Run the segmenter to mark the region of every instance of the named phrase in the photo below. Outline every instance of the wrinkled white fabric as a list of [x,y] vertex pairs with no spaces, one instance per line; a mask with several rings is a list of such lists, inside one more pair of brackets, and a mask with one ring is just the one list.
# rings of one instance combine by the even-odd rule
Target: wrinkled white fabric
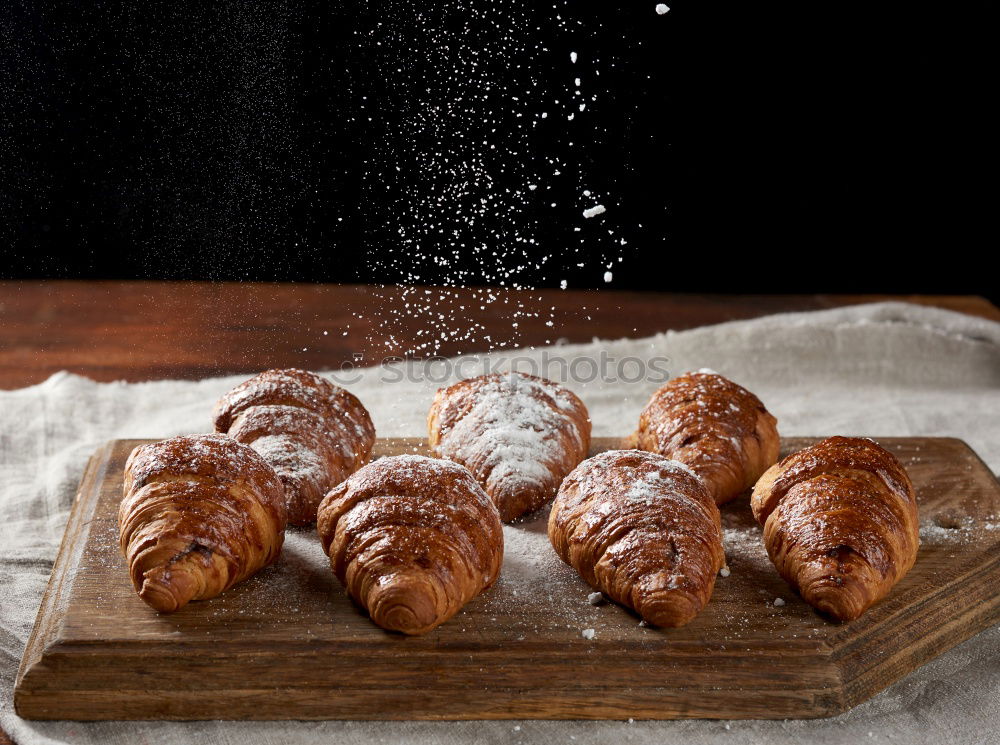
[[[992,628],[938,658],[868,702],[835,719],[799,721],[675,721],[630,723],[607,721],[366,722],[260,722],[126,723],[28,722],[14,715],[11,704],[14,676],[54,560],[77,484],[90,453],[111,438],[156,438],[211,429],[209,414],[216,398],[244,376],[203,380],[102,384],[61,372],[38,386],[0,393],[0,726],[20,744],[61,743],[203,742],[238,745],[289,743],[397,743],[439,745],[450,743],[710,743],[876,742],[915,743],[995,743],[1000,727],[1000,628]],[[585,358],[665,357],[670,374],[703,367],[713,368],[756,392],[778,418],[782,435],[861,434],[955,436],[966,440],[995,472],[1000,471],[1000,324],[934,309],[891,302],[811,313],[780,315],[633,340],[606,341],[517,352],[525,360],[557,355],[569,361]],[[380,436],[423,436],[429,401],[441,381],[387,382],[386,371],[373,367],[342,378],[372,412]],[[590,407],[596,436],[626,435],[660,379],[636,382],[566,381]]]

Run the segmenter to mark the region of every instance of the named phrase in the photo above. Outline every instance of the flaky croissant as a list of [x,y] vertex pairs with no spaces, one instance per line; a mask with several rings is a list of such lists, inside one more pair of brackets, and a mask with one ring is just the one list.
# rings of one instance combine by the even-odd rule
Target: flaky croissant
[[658,626],[678,627],[687,623],[708,603],[714,587],[715,578],[725,561],[719,510],[700,480],[684,465],[656,454],[635,450],[605,451],[581,463],[563,482],[549,515],[548,536],[558,555],[591,585],[617,602],[634,609],[646,620]]
[[254,450],[222,434],[177,437],[135,448],[125,464],[124,496],[119,509],[120,547],[128,563],[131,579],[140,598],[159,612],[174,612],[192,600],[208,599],[239,583],[276,559],[282,547],[286,517],[283,487],[274,472]]
[[587,454],[590,442],[591,425],[586,407],[576,395],[553,381],[515,372],[469,378],[438,391],[428,415],[429,444],[433,454],[467,466],[497,506],[503,521],[509,521],[541,507],[554,496],[562,480]]
[[769,556],[783,578],[814,608],[839,621],[851,621],[887,594],[914,564],[919,544],[918,513],[912,484],[902,465],[892,454],[868,438],[832,437],[789,456],[769,469],[757,483],[750,502],[755,518],[764,528],[764,540]]
[[778,459],[780,444],[775,419],[754,394],[711,370],[688,373],[670,381],[658,390],[641,413],[638,429],[626,444],[651,452],[655,452],[685,464],[702,480],[717,504],[728,502],[750,488],[765,470]]
[[361,469],[329,493],[319,508],[317,528],[333,570],[355,602],[368,611],[372,620],[383,628],[412,635],[425,633],[452,617],[470,600],[494,583],[500,571],[504,548],[503,529],[495,506],[466,468],[452,462],[413,455],[380,458]]
[[253,447],[275,471],[285,487],[289,524],[306,525],[315,521],[317,507],[329,489],[342,481],[368,461],[374,444],[375,432],[369,413],[355,396],[318,375],[296,369],[267,370],[240,384],[221,398],[216,405],[214,415],[215,429]]

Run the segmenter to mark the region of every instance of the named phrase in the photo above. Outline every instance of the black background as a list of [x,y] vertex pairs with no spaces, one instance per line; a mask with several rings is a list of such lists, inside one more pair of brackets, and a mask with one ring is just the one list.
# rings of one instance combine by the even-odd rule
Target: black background
[[[931,292],[999,295],[983,259],[996,253],[995,7],[991,2],[929,4],[700,2],[677,0],[664,17],[654,13],[655,2],[235,2],[25,2],[11,4],[0,22],[0,233],[3,277],[172,278],[558,285],[720,292]],[[590,109],[570,124],[551,102],[572,96],[574,75],[584,76]],[[440,152],[460,167],[479,152],[493,153],[470,175],[427,168],[428,157]],[[475,48],[484,50],[475,86],[492,79],[496,94],[473,101],[465,64]],[[435,114],[435,131],[413,128],[417,113],[461,97],[466,105],[459,115]],[[498,273],[471,245],[495,248],[514,270]],[[488,193],[501,197],[470,222],[468,209]],[[435,202],[458,178],[468,187],[462,196]],[[580,214],[599,199],[608,213],[589,221]],[[526,180],[544,184],[538,193],[524,192]],[[513,251],[517,235],[536,241]],[[614,281],[606,285],[602,273],[613,263]]]

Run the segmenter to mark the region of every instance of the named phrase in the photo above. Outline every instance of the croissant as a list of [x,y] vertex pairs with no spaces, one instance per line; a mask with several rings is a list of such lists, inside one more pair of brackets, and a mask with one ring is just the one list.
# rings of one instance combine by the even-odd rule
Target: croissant
[[638,428],[627,444],[640,449],[658,453],[685,464],[702,480],[718,505],[728,502],[750,488],[767,468],[777,461],[780,444],[775,419],[755,395],[722,376],[710,371],[699,371],[685,374],[668,382],[655,393],[641,414]]
[[134,448],[125,465],[124,496],[119,509],[120,547],[128,563],[131,580],[140,598],[159,612],[176,612],[190,601],[214,597],[276,560],[282,547],[286,517],[283,487],[274,472],[254,450],[223,435],[210,434],[178,437]]
[[466,379],[437,392],[428,416],[429,446],[435,455],[460,463],[471,471],[497,506],[503,521],[509,521],[541,507],[554,496],[562,480],[587,454],[590,442],[591,425],[586,407],[576,395],[553,381],[515,372]]
[[368,461],[374,444],[375,432],[369,413],[354,395],[317,375],[296,369],[266,371],[238,385],[219,400],[214,411],[215,429],[253,447],[275,471],[285,487],[289,524],[304,525],[314,522],[318,505],[329,489],[342,481]]
[[575,569],[588,584],[606,594],[614,601],[634,609],[644,620],[659,626],[677,627],[686,624],[706,605],[712,593],[716,576],[725,562],[719,509],[702,483],[685,465],[656,454],[637,450],[605,451],[581,463],[563,482],[550,513],[547,536],[561,559]]
[[813,607],[839,621],[851,621],[887,594],[915,563],[919,540],[918,514],[912,484],[901,464],[892,454],[868,438],[832,437],[789,456],[770,468],[757,483],[750,501],[754,516],[764,528],[764,539],[769,556],[783,578]]
[[369,612],[372,620],[383,628],[412,635],[425,633],[452,617],[471,599],[493,584],[500,572],[504,546],[503,529],[495,506],[466,468],[451,462],[414,455],[382,458],[362,468],[328,494],[319,507],[317,528],[333,570],[354,601]]

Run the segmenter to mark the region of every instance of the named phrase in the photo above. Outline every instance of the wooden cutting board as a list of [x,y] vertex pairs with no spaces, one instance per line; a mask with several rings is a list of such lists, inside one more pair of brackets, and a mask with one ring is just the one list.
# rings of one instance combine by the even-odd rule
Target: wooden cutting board
[[[941,653],[1000,620],[1000,486],[987,467],[962,441],[944,438],[878,438],[908,467],[920,503],[922,544],[916,566],[885,600],[850,625],[826,622],[793,594],[770,565],[745,499],[723,509],[730,576],[718,580],[710,605],[683,629],[663,630],[641,626],[636,615],[614,604],[589,605],[590,588],[554,556],[545,536],[545,514],[505,529],[506,553],[501,580],[453,619],[424,637],[408,638],[379,630],[351,603],[330,571],[313,530],[290,531],[280,561],[214,600],[194,603],[175,615],[157,615],[134,595],[117,544],[116,516],[125,458],[138,441],[113,441],[93,456],[82,482],[16,683],[15,706],[21,717],[43,719],[209,719],[748,718],[824,717],[848,710]],[[425,451],[422,440],[380,440],[376,455]],[[814,439],[786,439],[783,454],[810,444]],[[617,445],[615,440],[596,440],[594,452]]]

